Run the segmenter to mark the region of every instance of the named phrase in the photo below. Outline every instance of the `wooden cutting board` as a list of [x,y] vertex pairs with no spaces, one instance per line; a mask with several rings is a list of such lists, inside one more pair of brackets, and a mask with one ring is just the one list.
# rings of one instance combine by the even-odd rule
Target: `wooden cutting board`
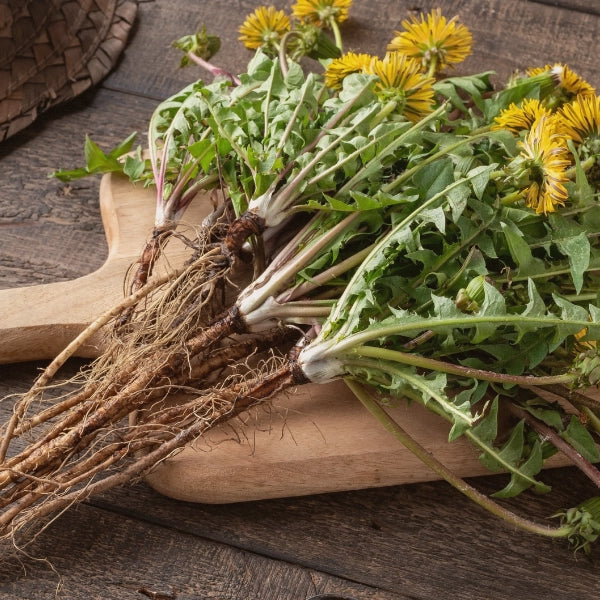
[[[380,426],[348,391],[342,381],[326,385],[308,385],[275,399],[271,405],[258,407],[231,423],[217,428],[164,463],[148,476],[149,483],[159,492],[182,500],[211,503],[223,503],[385,486],[435,479],[435,475]],[[76,280],[0,291],[0,364],[52,358],[94,318],[122,299],[124,275],[136,259],[153,225],[154,200],[153,191],[134,186],[121,177],[108,175],[103,178],[100,189],[101,212],[109,248],[107,260],[99,270]],[[425,447],[460,475],[469,476],[487,473],[478,460],[476,451],[464,440],[447,443],[448,426],[419,405],[402,403],[389,410],[396,420]],[[95,357],[102,348],[102,337],[98,336],[80,350],[78,356]],[[185,216],[189,222],[199,222],[208,209],[201,203],[195,203]],[[554,457],[553,467],[566,464],[564,459]],[[67,311],[64,297],[69,299]],[[176,261],[177,249],[171,260]]]

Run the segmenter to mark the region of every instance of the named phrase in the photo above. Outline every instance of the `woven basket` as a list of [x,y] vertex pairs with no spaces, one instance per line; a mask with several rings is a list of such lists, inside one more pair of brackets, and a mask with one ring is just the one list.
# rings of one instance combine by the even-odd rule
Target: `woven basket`
[[135,17],[137,6],[135,0],[0,0],[0,142],[32,123],[39,114],[51,107],[69,100],[96,84],[112,69],[123,49]]

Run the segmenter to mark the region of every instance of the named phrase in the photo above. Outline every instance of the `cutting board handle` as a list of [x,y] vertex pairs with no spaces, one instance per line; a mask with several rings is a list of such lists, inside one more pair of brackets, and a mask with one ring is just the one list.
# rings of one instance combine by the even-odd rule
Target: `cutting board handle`
[[[108,256],[103,265],[93,273],[73,280],[12,289],[0,290],[0,364],[53,358],[96,317],[109,309],[123,298],[123,278],[129,266],[137,260],[144,241],[152,229],[154,217],[154,196],[152,190],[138,189],[135,194],[131,194],[132,184],[124,178],[108,174],[102,178],[100,186],[100,209],[108,246]],[[98,355],[101,344],[101,336],[94,337],[77,352],[78,356],[93,357]]]

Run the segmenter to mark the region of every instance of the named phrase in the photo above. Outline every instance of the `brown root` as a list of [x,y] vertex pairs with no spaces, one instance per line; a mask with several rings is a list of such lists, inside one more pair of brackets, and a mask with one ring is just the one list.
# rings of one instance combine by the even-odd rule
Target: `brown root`
[[[92,495],[143,476],[158,464],[217,424],[239,414],[258,402],[266,400],[281,391],[305,382],[296,364],[286,360],[279,360],[277,368],[267,373],[258,373],[253,379],[246,370],[231,374],[222,386],[206,390],[200,394],[190,395],[186,401],[162,408],[147,409],[141,422],[133,427],[119,424],[100,431],[100,435],[94,444],[87,442],[79,457],[73,452],[45,468],[43,474],[33,475],[25,472],[26,462],[10,470],[13,486],[6,489],[0,495],[0,504],[3,508],[0,518],[0,537],[11,537],[44,516],[57,512]],[[73,439],[69,439],[70,449],[78,449]]]
[[[225,237],[202,227],[191,247],[196,251],[186,266],[178,271],[169,270],[165,280],[146,279],[163,247],[158,243],[147,247],[143,259],[148,264],[135,276],[132,289],[145,282],[127,301],[94,323],[93,328],[105,327],[113,318],[116,324],[103,354],[73,381],[67,383],[67,390],[50,406],[47,398],[61,393],[60,385],[49,386],[63,357],[51,367],[16,406],[13,418],[3,432],[0,461],[0,537],[9,537],[44,516],[63,509],[98,492],[138,478],[211,427],[286,388],[303,383],[303,377],[294,360],[279,359],[262,370],[256,368],[265,353],[273,357],[273,348],[287,349],[298,332],[282,328],[256,335],[247,333],[246,324],[233,303],[238,284],[246,284],[249,275],[237,272],[234,259],[249,236],[263,231],[260,219],[247,215],[233,223]],[[127,311],[126,323],[122,320],[124,305]]]
[[252,235],[260,235],[265,229],[265,219],[252,212],[247,211],[235,220],[232,223],[223,241],[222,246],[224,255],[230,258],[231,262],[238,256],[246,240]]

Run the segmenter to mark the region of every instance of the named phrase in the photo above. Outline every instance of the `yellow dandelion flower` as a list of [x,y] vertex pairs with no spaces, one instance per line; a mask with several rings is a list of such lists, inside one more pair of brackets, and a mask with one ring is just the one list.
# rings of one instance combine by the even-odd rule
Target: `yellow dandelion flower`
[[457,17],[447,20],[441,13],[441,9],[435,9],[426,16],[422,15],[420,20],[413,15],[411,21],[405,20],[401,22],[406,32],[394,32],[395,36],[388,46],[388,50],[401,52],[421,62],[422,67],[431,75],[447,66],[461,62],[471,53],[472,35],[467,27],[457,23]]
[[290,30],[290,22],[288,17],[282,10],[278,10],[272,6],[269,7],[261,6],[248,16],[239,29],[239,39],[248,49],[267,48],[275,48],[285,33]]
[[555,94],[556,100],[553,104],[558,105],[568,102],[579,96],[596,96],[595,88],[565,65],[558,63],[553,65],[547,65],[542,68],[532,68],[527,70],[527,75],[532,77],[546,73],[550,73],[556,87]]
[[347,76],[353,73],[359,73],[364,72],[370,64],[373,57],[368,54],[357,54],[352,52],[348,52],[339,58],[334,60],[328,65],[324,75],[325,83],[330,89],[341,89],[343,80]]
[[550,111],[537,99],[532,98],[523,100],[519,106],[513,103],[496,117],[492,126],[492,130],[506,129],[514,133],[524,130],[529,130],[535,121],[545,114],[550,114]]
[[339,23],[345,21],[348,17],[348,11],[352,4],[352,0],[298,0],[296,4],[292,6],[293,15],[301,21],[312,23],[320,27],[331,25],[332,22]]
[[423,74],[418,62],[398,52],[388,52],[382,60],[374,56],[365,72],[375,75],[379,78],[375,92],[385,101],[395,101],[398,105],[397,110],[410,120],[416,122],[433,110],[434,91],[433,87],[434,79]]
[[559,131],[563,136],[572,140],[576,143],[580,144],[590,139],[600,139],[600,96],[585,95],[587,96],[580,96],[571,103],[563,105],[559,110],[558,115]]
[[529,184],[522,192],[527,206],[533,209],[539,214],[545,214],[556,211],[556,206],[563,206],[568,197],[567,191],[564,184],[568,181],[565,170],[570,164],[568,149],[562,143],[562,138],[556,134],[552,121],[547,115],[542,115],[533,125],[526,137],[520,144],[522,150],[520,156],[523,168],[527,170]]

